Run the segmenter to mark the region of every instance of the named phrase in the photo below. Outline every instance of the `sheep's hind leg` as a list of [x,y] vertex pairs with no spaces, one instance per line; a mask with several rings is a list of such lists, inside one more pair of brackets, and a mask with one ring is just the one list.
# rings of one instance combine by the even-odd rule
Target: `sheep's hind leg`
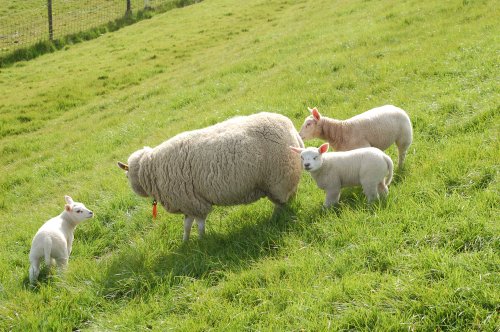
[[383,197],[387,197],[389,191],[387,186],[385,185],[385,181],[383,181],[379,183],[377,188],[378,190],[378,194]]
[[407,152],[408,149],[411,143],[411,141],[406,140],[404,141],[397,141],[396,143],[398,150],[398,167],[401,171],[404,167],[404,164]]
[[192,226],[194,219],[194,218],[189,216],[185,216],[184,223],[184,228],[183,241],[188,241],[189,239]]
[[34,284],[38,278],[40,271],[40,259],[36,258],[37,259],[31,259],[31,264],[29,270],[29,279],[31,284]]
[[58,270],[64,270],[67,266],[69,257],[60,257],[60,258],[55,259]]
[[363,191],[364,193],[367,198],[369,204],[378,199],[379,197],[377,189],[377,184],[371,185],[373,184],[365,184],[367,185],[363,185]]
[[198,235],[199,239],[202,239],[205,235],[205,219],[197,218],[196,217],[196,221],[198,229]]

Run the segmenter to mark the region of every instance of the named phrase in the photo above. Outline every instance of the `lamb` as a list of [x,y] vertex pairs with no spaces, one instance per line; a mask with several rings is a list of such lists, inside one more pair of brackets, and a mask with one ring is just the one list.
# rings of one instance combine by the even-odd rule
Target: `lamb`
[[[369,203],[379,198],[379,194],[384,196],[388,195],[388,186],[392,180],[393,172],[393,163],[390,157],[380,150],[372,147],[362,148],[344,152],[333,152],[327,153],[329,147],[329,143],[325,143],[318,148],[309,148],[305,149],[301,148],[291,147],[294,152],[300,153],[304,169],[310,172],[316,182],[318,187],[326,191],[326,198],[324,206],[328,208],[332,205],[338,205],[341,188],[345,187],[361,185]],[[385,178],[388,173],[387,180]]]
[[291,120],[282,115],[264,112],[253,115],[236,117],[206,128],[185,132],[173,137],[154,148],[146,147],[131,154],[126,165],[119,161],[118,166],[126,171],[132,190],[137,194],[144,197],[151,197],[162,205],[168,212],[185,214],[183,241],[189,240],[192,223],[197,220],[199,239],[205,234],[205,221],[213,205],[226,206],[251,203],[266,195],[278,207],[287,202],[296,191],[301,173],[301,165],[288,146],[305,147]]
[[74,230],[78,224],[85,220],[93,217],[93,212],[85,207],[82,203],[76,202],[69,196],[65,196],[66,205],[64,211],[59,215],[51,219],[44,223],[34,236],[29,256],[30,263],[29,276],[31,284],[35,283],[38,278],[40,270],[40,260],[45,257],[45,264],[49,267],[55,263],[62,269],[66,266],[72,250],[72,246],[74,238]]
[[309,109],[311,115],[305,120],[299,133],[303,140],[318,138],[328,141],[335,151],[347,151],[359,148],[372,146],[384,151],[395,142],[397,146],[399,155],[398,168],[403,168],[407,151],[412,141],[412,126],[409,117],[404,110],[392,105],[386,105],[384,106],[372,109],[346,120],[338,120],[321,116],[317,108]]

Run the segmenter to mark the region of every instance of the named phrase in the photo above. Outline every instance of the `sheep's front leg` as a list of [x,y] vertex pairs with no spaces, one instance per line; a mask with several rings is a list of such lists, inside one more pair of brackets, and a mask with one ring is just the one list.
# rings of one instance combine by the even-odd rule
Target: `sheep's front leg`
[[326,193],[326,197],[324,205],[327,208],[331,207],[333,205],[338,205],[339,203],[340,192],[340,188],[335,188],[331,189],[328,189]]
[[198,228],[198,233],[199,239],[202,239],[204,237],[205,233],[205,219],[201,219],[197,218],[196,221]]
[[185,241],[189,240],[191,230],[194,219],[194,218],[189,216],[185,216],[184,223],[184,230],[183,241]]

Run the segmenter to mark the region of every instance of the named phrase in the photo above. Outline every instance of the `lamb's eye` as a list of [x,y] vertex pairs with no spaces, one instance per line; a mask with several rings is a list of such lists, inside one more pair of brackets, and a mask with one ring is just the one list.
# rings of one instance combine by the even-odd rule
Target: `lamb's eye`
[[301,160],[305,160],[304,159],[301,155]]
[[312,159],[317,160],[318,157],[317,156]]
[[82,210],[77,210],[76,212],[78,213],[82,213]]

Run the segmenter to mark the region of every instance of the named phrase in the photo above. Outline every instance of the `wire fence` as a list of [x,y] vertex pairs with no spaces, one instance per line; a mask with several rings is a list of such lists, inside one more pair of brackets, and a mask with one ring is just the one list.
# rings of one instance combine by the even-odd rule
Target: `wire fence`
[[123,17],[128,12],[137,11],[145,9],[154,9],[175,1],[173,0],[39,0],[29,9],[25,9],[6,14],[2,12],[0,18],[0,54],[10,52],[20,48],[27,47],[41,41],[57,39],[103,25]]

